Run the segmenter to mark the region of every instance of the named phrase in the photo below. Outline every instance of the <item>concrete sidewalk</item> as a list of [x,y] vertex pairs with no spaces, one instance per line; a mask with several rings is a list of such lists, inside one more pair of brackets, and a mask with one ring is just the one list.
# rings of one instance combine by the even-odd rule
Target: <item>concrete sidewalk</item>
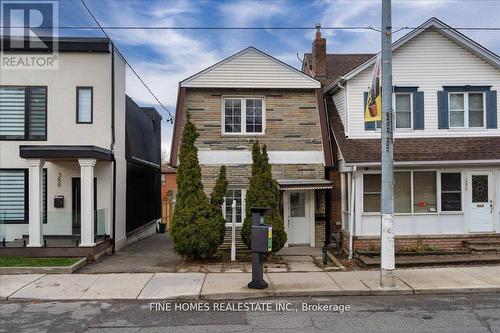
[[15,299],[65,300],[92,299],[193,299],[222,300],[280,296],[321,296],[366,295],[421,294],[479,292],[500,292],[500,265],[495,266],[417,269],[400,269],[396,271],[397,279],[397,287],[392,289],[380,288],[378,284],[378,271],[279,273],[266,273],[265,278],[269,283],[269,289],[257,290],[248,289],[246,285],[251,279],[251,273],[132,273],[110,274],[57,274],[5,275],[0,276],[0,300]]

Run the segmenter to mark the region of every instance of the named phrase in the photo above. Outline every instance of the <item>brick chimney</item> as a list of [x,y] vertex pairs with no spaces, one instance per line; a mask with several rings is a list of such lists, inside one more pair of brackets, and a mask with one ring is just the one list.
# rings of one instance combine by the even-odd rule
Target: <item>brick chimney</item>
[[326,79],[326,39],[321,37],[321,24],[317,23],[316,26],[316,36],[312,44],[312,73],[315,78],[322,79]]

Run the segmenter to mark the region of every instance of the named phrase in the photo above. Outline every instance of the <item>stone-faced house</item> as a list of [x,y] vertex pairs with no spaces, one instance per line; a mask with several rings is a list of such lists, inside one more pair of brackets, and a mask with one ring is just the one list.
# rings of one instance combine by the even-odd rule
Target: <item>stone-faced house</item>
[[200,135],[196,142],[204,187],[207,194],[211,192],[221,165],[226,165],[229,184],[224,211],[227,222],[231,221],[231,204],[234,198],[237,202],[236,222],[241,225],[244,219],[245,195],[251,175],[251,146],[255,140],[267,145],[273,176],[278,182],[281,192],[281,212],[288,237],[288,245],[323,246],[325,241],[325,227],[329,208],[325,203],[325,194],[331,187],[331,181],[325,180],[325,171],[332,163],[323,96],[320,82],[263,52],[254,47],[250,47],[180,82],[170,161],[172,167],[177,165],[182,130],[188,111]]
[[[421,240],[442,249],[459,249],[464,240],[491,244],[491,239],[500,237],[500,120],[497,107],[500,101],[497,91],[500,87],[500,57],[437,19],[433,18],[393,43],[393,68],[395,136],[395,225],[396,247],[401,248],[414,245]],[[380,227],[380,124],[363,122],[364,104],[370,83],[376,54],[326,54],[326,41],[319,34],[313,44],[313,53],[305,55],[303,71],[322,81],[335,156],[336,171],[331,175],[340,181],[334,190],[334,196],[340,198],[334,205],[338,207],[346,248],[351,240],[355,249],[379,244]]]

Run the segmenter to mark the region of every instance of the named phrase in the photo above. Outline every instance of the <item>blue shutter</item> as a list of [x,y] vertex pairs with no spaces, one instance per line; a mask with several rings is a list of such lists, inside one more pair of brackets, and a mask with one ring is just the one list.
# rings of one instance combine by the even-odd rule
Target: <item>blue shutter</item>
[[413,93],[413,122],[414,122],[413,126],[415,130],[423,130],[424,128],[424,92],[418,91]]
[[493,129],[497,128],[497,91],[491,90],[493,91],[487,91],[485,92],[486,96],[486,120],[487,128],[489,129]]
[[368,92],[364,92],[363,98],[364,106],[362,112],[363,110],[363,118],[362,118],[365,125],[365,130],[375,130],[376,128],[376,122],[364,122],[364,116],[366,108],[366,103],[368,95]]
[[446,91],[439,91],[437,92],[438,102],[438,128],[441,129],[448,129],[449,127],[448,112],[448,92]]

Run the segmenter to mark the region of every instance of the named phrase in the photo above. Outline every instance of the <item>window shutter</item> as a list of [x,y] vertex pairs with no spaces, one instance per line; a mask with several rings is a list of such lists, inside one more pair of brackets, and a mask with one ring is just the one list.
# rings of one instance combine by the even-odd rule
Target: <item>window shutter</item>
[[413,126],[415,130],[423,130],[424,128],[424,92],[418,91],[413,93],[413,119],[414,123]]
[[497,128],[497,91],[493,90],[485,92],[486,96],[486,120],[487,128],[489,129],[493,129]]
[[441,129],[448,129],[449,127],[448,112],[448,92],[446,91],[439,91],[437,92],[438,102],[438,128]]
[[364,92],[363,98],[364,106],[362,112],[363,110],[362,116],[363,114],[363,118],[362,118],[365,125],[365,130],[375,130],[376,126],[376,123],[374,122],[364,122],[364,116],[366,108],[366,103],[368,95],[368,92]]

